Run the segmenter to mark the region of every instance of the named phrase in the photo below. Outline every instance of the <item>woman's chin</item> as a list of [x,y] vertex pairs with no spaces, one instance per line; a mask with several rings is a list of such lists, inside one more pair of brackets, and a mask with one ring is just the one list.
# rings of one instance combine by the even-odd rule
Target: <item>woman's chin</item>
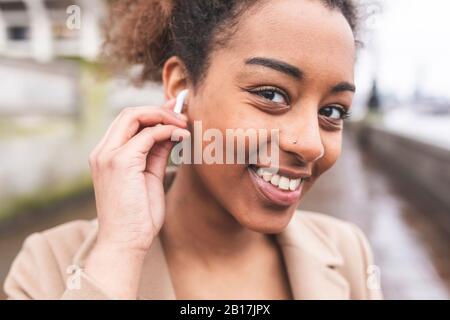
[[253,231],[266,234],[276,234],[282,232],[286,228],[295,212],[295,207],[293,208],[282,211],[262,210],[250,210],[246,212],[253,212],[253,214],[248,215],[248,214],[242,217],[235,217],[239,222],[242,226]]

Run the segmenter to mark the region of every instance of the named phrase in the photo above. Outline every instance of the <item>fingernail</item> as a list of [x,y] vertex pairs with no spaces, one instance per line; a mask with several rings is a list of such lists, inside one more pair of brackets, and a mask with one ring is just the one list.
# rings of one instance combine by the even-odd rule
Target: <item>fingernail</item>
[[187,121],[187,116],[183,114],[175,113],[174,111],[175,116],[180,119],[183,120]]

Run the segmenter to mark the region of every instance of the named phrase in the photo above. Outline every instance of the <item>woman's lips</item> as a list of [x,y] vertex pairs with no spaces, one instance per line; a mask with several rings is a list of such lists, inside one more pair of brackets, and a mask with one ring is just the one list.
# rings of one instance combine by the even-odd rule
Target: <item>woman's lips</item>
[[265,181],[262,177],[258,176],[254,168],[250,166],[248,169],[250,177],[258,192],[262,196],[264,200],[269,201],[271,204],[285,207],[290,206],[296,203],[300,198],[301,193],[303,185],[303,180],[295,190],[282,190],[278,187],[273,185],[271,182]]

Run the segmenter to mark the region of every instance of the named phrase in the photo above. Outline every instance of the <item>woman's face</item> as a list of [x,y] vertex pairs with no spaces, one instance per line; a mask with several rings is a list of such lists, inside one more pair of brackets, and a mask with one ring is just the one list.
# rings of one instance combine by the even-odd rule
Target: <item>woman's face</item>
[[[311,187],[318,177],[335,163],[341,152],[343,117],[351,105],[354,91],[353,82],[355,53],[354,36],[348,23],[340,11],[327,8],[319,1],[282,0],[268,2],[263,6],[251,9],[240,17],[238,28],[226,48],[217,49],[211,54],[210,63],[205,78],[195,95],[190,96],[188,113],[191,121],[201,120],[204,131],[210,128],[220,129],[225,137],[225,129],[279,129],[279,175],[284,177],[283,186],[275,186],[265,180],[271,179],[270,174],[260,178],[255,172],[263,164],[252,166],[241,164],[201,164],[193,166],[195,171],[208,190],[216,199],[241,225],[256,231],[275,234],[286,227],[302,197]],[[256,152],[247,145],[245,151],[249,154]],[[285,191],[287,181],[293,190]],[[300,186],[296,187],[299,178],[304,178]],[[210,143],[204,141],[204,147]]]

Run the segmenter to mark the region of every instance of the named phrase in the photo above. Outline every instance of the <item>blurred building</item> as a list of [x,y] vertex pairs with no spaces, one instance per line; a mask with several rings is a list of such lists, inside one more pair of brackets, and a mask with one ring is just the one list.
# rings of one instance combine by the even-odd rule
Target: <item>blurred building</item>
[[81,70],[79,62],[58,58],[67,57],[90,61],[97,57],[101,48],[102,40],[101,24],[107,9],[105,0],[0,0],[0,76],[4,88],[0,94],[0,115],[5,116],[56,115],[76,115],[79,109],[80,101],[80,91],[79,87]]
[[102,39],[100,29],[100,22],[106,11],[106,3],[102,0],[0,0],[0,55],[8,57],[18,57],[31,58],[41,62],[49,61],[56,56],[78,56],[90,60],[95,58],[99,51]]

